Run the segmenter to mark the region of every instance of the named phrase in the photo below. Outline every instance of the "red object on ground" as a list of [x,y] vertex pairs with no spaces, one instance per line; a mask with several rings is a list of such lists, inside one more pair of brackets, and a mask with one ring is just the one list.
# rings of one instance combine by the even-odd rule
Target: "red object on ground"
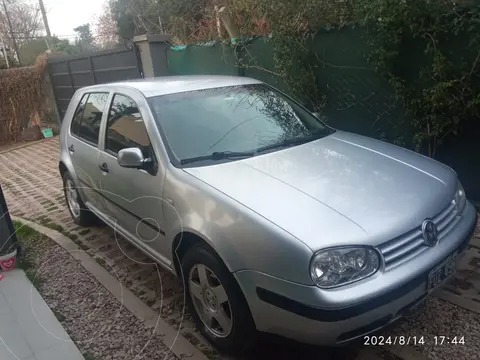
[[0,281],[4,279],[2,278],[6,277],[4,275],[0,275]]

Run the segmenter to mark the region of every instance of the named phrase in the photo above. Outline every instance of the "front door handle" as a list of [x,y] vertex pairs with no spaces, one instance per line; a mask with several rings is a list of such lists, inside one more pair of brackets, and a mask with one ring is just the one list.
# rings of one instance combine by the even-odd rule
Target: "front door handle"
[[108,173],[109,171],[109,169],[107,163],[102,163],[104,164],[99,165],[99,169],[100,168],[102,172]]
[[69,146],[68,149],[69,151],[73,153],[75,151],[74,146],[73,144]]

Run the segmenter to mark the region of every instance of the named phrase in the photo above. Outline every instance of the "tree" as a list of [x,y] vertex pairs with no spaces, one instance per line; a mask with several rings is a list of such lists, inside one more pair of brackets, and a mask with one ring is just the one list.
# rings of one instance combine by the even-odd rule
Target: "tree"
[[7,62],[5,58],[4,58],[2,54],[0,57],[0,70],[2,70],[14,67],[18,67],[19,65],[18,63],[12,56],[8,55],[8,65],[7,67]]
[[[45,53],[48,48],[46,38],[40,38],[28,41],[22,44],[19,50],[23,65],[34,65],[38,56]],[[73,55],[81,53],[83,50],[74,44],[71,44],[68,40],[60,39],[54,35],[51,40],[51,50],[55,53],[59,53],[65,55]]]
[[94,38],[90,28],[90,24],[85,24],[77,27],[73,29],[78,35],[75,41],[75,46],[82,50],[80,51],[85,51],[92,50],[94,47]]
[[73,55],[78,54],[82,52],[82,50],[73,44],[72,44],[67,40],[63,39],[59,39],[53,35],[52,39],[54,50],[54,51],[58,53],[62,53],[64,55]]
[[117,25],[112,12],[110,5],[106,4],[103,9],[102,13],[96,18],[94,25],[95,29],[94,30],[96,35],[95,39],[95,43],[99,48],[104,49],[109,49],[113,48],[117,46],[119,42],[119,38],[117,32]]
[[39,55],[44,53],[48,49],[46,41],[43,37],[38,39],[35,39],[27,41],[21,44],[20,49],[19,47],[20,56],[23,65],[31,65],[35,64],[36,59]]
[[215,18],[212,17],[214,0],[179,0],[175,1],[167,0],[111,0],[110,4],[117,26],[119,36],[125,39],[131,39],[134,35],[138,35],[148,33],[165,33],[172,34],[177,42],[185,42],[189,39],[194,39],[200,29],[205,26],[211,28],[215,37],[217,27]]
[[[25,43],[37,37],[43,29],[43,25],[39,9],[26,0],[19,0],[13,1],[9,0],[5,0],[5,2],[12,27],[12,30],[16,38],[18,47],[20,47]],[[0,37],[4,39],[5,44],[8,48],[13,49],[13,42],[6,15],[3,6],[0,9]]]
[[110,0],[109,6],[112,12],[112,16],[116,23],[117,33],[119,37],[125,40],[130,40],[135,34],[136,36],[135,30],[134,19],[133,15],[129,10],[129,0]]

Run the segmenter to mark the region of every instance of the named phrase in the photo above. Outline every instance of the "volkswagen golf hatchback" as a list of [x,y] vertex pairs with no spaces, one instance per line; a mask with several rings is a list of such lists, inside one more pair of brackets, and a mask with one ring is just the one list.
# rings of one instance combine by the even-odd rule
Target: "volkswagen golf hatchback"
[[69,211],[77,224],[88,225],[96,216],[165,268],[183,279],[186,289],[188,308],[202,334],[222,350],[240,351],[252,346],[259,330],[314,344],[343,344],[394,322],[422,301],[453,273],[467,246],[476,221],[476,212],[467,199],[455,172],[439,162],[399,147],[366,137],[332,129],[298,103],[279,91],[259,81],[243,77],[189,76],[115,83],[82,88],[75,93],[66,112],[61,131],[61,156],[59,164]]

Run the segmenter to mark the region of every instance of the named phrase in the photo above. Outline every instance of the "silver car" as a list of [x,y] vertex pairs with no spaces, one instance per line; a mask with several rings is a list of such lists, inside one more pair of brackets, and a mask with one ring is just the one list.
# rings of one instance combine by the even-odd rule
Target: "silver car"
[[198,328],[219,349],[242,352],[253,344],[258,332],[267,332],[314,344],[344,344],[390,324],[417,306],[454,271],[468,244],[476,221],[476,213],[453,170],[437,161],[381,141],[333,129],[285,94],[257,80],[242,77],[190,76],[114,83],[83,88],[75,93],[66,112],[61,132],[61,158],[59,164],[69,210],[76,224],[88,225],[96,216],[168,270],[182,278],[187,290],[187,304]]

